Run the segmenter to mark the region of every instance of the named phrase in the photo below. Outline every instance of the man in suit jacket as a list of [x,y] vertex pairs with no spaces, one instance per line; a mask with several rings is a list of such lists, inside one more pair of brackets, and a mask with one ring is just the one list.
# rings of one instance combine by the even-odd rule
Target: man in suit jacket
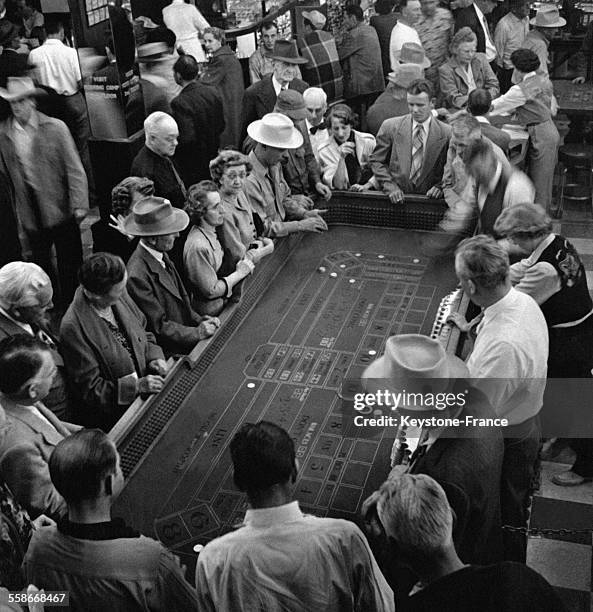
[[442,198],[441,185],[451,130],[433,116],[433,92],[432,85],[427,80],[418,80],[411,84],[407,92],[407,98],[410,114],[386,120],[382,125],[376,137],[377,145],[371,157],[371,163],[374,175],[379,187],[387,194],[393,203],[403,202],[405,193],[426,195],[432,198]]
[[[77,271],[82,261],[82,244],[78,224],[88,212],[88,189],[87,178],[78,153],[67,127],[62,121],[48,117],[36,110],[35,96],[39,94],[31,79],[11,77],[8,81],[8,88],[0,90],[0,96],[9,102],[12,115],[0,124],[0,151],[14,195],[14,208],[21,245],[31,252],[29,259],[35,261],[51,275],[53,271],[51,249],[55,244],[61,298],[65,306],[70,301],[77,284]],[[23,134],[29,135],[29,146],[22,146]],[[15,138],[22,144],[16,147]]]
[[170,203],[162,198],[150,197],[137,203],[125,223],[125,230],[128,234],[140,237],[140,241],[130,259],[127,266],[128,271],[127,290],[146,317],[148,329],[154,333],[157,341],[166,354],[189,353],[199,341],[211,336],[221,324],[217,318],[208,316],[202,317],[191,308],[189,296],[175,267],[166,253],[172,249],[176,239],[189,223],[189,217],[185,211],[173,209]]
[[301,57],[295,41],[278,40],[275,45],[273,57],[273,74],[266,76],[246,89],[243,100],[242,141],[246,138],[248,125],[269,113],[273,112],[279,92],[284,89],[293,89],[302,94],[309,86],[308,84],[297,77],[298,66],[308,63],[306,59]]
[[43,514],[55,519],[62,517],[66,510],[65,503],[52,484],[48,469],[49,458],[54,448],[62,439],[79,430],[79,426],[61,421],[42,404],[51,386],[57,369],[50,351],[41,341],[25,333],[0,340],[0,425],[2,429],[0,440],[0,473],[19,503],[34,517]]
[[380,93],[384,90],[385,84],[382,63],[378,60],[381,56],[381,49],[376,30],[372,27],[364,23],[362,9],[355,5],[348,5],[344,10],[344,24],[348,30],[338,48],[338,53],[343,70],[344,88],[344,97],[348,99]]
[[179,141],[175,155],[185,185],[192,185],[202,180],[210,178],[209,162],[216,157],[219,148],[220,138],[225,126],[222,100],[216,89],[197,81],[198,65],[195,59],[189,55],[182,55],[173,66],[176,81],[182,88],[180,94],[171,101],[172,114],[178,126],[179,132]]
[[501,0],[475,0],[472,4],[454,11],[455,26],[454,27],[455,32],[464,27],[468,27],[473,30],[477,38],[477,51],[486,55],[488,62],[492,64],[493,70],[495,70],[494,63],[497,57],[497,53],[493,38],[486,20],[486,15],[490,14]]

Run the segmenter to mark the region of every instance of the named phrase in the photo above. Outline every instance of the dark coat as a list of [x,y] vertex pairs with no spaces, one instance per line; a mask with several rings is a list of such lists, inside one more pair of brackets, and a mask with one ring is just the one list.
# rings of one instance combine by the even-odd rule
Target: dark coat
[[[263,79],[253,84],[245,90],[242,115],[242,143],[247,133],[247,126],[252,122],[262,118],[265,114],[273,112],[277,97],[272,81],[272,74],[265,76]],[[288,88],[303,93],[309,86],[307,83],[297,78],[290,82]]]
[[377,14],[370,17],[370,25],[376,30],[381,50],[383,73],[385,77],[391,71],[390,56],[390,40],[392,31],[398,20],[396,15],[393,13],[389,13],[384,15]]
[[130,172],[130,176],[135,176],[149,178],[154,182],[156,196],[168,199],[172,205],[178,208],[183,208],[185,204],[185,197],[182,185],[177,179],[172,168],[173,161],[158,155],[144,145],[133,160]]
[[[502,553],[502,539],[500,507],[500,487],[504,449],[502,434],[500,430],[461,427],[459,431],[452,429],[445,430],[423,456],[411,464],[410,473],[429,475],[443,486],[456,518],[453,536],[457,552],[464,563],[485,564],[500,561]],[[479,391],[470,387],[466,405],[458,418],[463,421],[468,415],[480,418],[495,418],[495,414],[485,396]],[[460,389],[466,384],[459,380]]]
[[194,81],[185,86],[178,96],[172,100],[171,105],[172,113],[177,123],[179,130],[179,137],[175,157],[185,184],[189,186],[202,180],[210,178],[209,163],[217,154],[225,124],[222,100],[216,89],[200,82]]
[[138,243],[138,237],[130,240],[120,232],[109,225],[108,219],[101,219],[90,226],[93,243],[93,253],[102,252],[107,252],[119,256],[126,264],[134,251]]
[[362,23],[346,33],[338,49],[339,58],[342,64],[344,80],[344,95],[346,99],[358,96],[382,92],[385,86],[382,64],[377,61],[381,54],[381,49],[376,30],[370,26]]
[[118,404],[118,380],[135,372],[137,363],[139,377],[146,375],[148,365],[151,361],[164,358],[162,350],[156,343],[154,335],[146,329],[146,318],[127,293],[112,307],[127,337],[134,355],[134,362],[125,349],[114,337],[107,324],[90,305],[79,286],[73,300],[64,316],[60,328],[61,344],[67,369],[72,385],[80,403],[77,407],[79,412],[77,420],[89,427],[100,427],[106,431],[111,428],[128,406]]
[[6,87],[7,79],[9,77],[21,77],[26,75],[29,69],[28,60],[28,56],[17,52],[11,49],[5,49],[0,56],[0,87]]
[[455,11],[454,12],[454,31],[456,32],[464,27],[468,27],[476,34],[477,40],[477,52],[485,53],[485,45],[486,41],[484,32],[473,3],[470,6],[461,8]]
[[157,341],[166,354],[189,353],[201,339],[198,327],[202,320],[201,316],[191,308],[189,296],[176,269],[171,265],[172,274],[161,265],[142,245],[138,244],[127,265],[128,273],[127,290],[147,319],[147,329],[154,333]]
[[405,89],[403,97],[396,99],[392,92],[396,86],[390,82],[386,89],[367,110],[366,119],[366,128],[368,132],[376,136],[382,124],[387,119],[408,114],[409,110]]
[[409,179],[412,159],[412,116],[408,114],[403,116],[385,120],[376,137],[376,147],[371,157],[372,169],[381,189],[386,193],[391,192],[396,184],[405,193],[425,194],[434,186],[440,186],[442,181],[449,143],[451,128],[433,117],[431,121],[428,135],[425,145],[424,159],[420,176],[417,182],[414,186]]
[[220,138],[220,147],[230,146],[239,147],[241,140],[241,122],[244,87],[243,73],[241,65],[235,54],[227,44],[213,53],[204,75],[200,79],[203,84],[216,87],[221,97],[224,113],[225,128]]

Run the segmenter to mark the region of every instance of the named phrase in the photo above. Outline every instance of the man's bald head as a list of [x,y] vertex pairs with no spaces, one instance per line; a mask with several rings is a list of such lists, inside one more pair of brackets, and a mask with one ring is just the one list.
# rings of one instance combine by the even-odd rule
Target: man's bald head
[[149,115],[144,122],[144,127],[146,139],[146,146],[157,154],[166,157],[171,157],[175,152],[178,141],[179,132],[177,124],[173,117],[161,111],[157,111]]

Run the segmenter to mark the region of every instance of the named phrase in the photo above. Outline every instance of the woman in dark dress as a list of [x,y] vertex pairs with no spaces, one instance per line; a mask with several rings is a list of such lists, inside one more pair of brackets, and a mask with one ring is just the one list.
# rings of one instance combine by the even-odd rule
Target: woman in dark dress
[[220,148],[230,146],[238,148],[240,144],[242,107],[244,88],[243,73],[240,63],[232,49],[226,43],[225,32],[219,28],[211,27],[204,30],[203,35],[204,45],[207,51],[211,55],[206,70],[200,79],[204,84],[216,87],[222,99],[225,123],[225,128],[220,138]]

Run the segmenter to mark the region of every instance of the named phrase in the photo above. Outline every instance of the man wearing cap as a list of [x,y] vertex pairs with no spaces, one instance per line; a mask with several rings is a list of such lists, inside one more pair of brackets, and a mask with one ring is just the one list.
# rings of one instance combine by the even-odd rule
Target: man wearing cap
[[[430,424],[421,428],[415,453],[400,453],[397,440],[392,453],[393,473],[427,474],[443,485],[456,516],[456,523],[453,535],[456,549],[464,563],[490,563],[501,559],[500,505],[499,498],[503,446],[500,424],[479,428],[472,419],[496,419],[486,395],[473,386],[467,366],[461,359],[445,351],[440,342],[419,334],[404,334],[390,337],[386,343],[385,354],[370,365],[363,373],[363,383],[367,392],[376,389],[387,389],[395,393],[405,390],[414,396],[421,395],[422,401],[414,400],[398,407],[396,413],[399,417],[418,418],[459,419],[461,426],[441,426]],[[450,394],[457,399],[446,406],[436,406],[426,400],[431,397],[438,397],[439,393]]]
[[421,16],[414,25],[426,55],[430,61],[430,65],[425,71],[425,76],[435,87],[435,91],[438,91],[439,84],[438,69],[447,59],[449,54],[449,47],[454,22],[452,14],[449,9],[439,6],[438,0],[421,0]]
[[186,196],[186,189],[173,158],[178,144],[179,132],[177,124],[171,116],[163,112],[155,112],[148,116],[144,122],[145,144],[133,160],[130,172],[131,176],[150,178],[154,183],[155,195],[165,198],[171,202],[175,208],[184,208]]
[[416,43],[404,43],[401,49],[398,63],[388,76],[388,83],[385,90],[367,111],[366,120],[366,125],[369,132],[376,136],[383,122],[387,119],[406,115],[409,111],[407,100],[407,89],[414,81],[424,78],[425,68],[431,65],[421,46]]
[[[478,325],[475,343],[466,363],[474,385],[487,395],[497,416],[509,420],[504,430],[504,453],[501,486],[501,508],[503,524],[526,528],[540,441],[539,413],[542,407],[546,380],[549,343],[547,325],[543,314],[535,300],[511,287],[509,259],[505,251],[491,236],[479,235],[462,241],[456,251],[455,268],[462,288],[476,305],[483,309],[483,317]],[[506,559],[525,563],[527,538],[524,534],[506,531],[503,536]],[[450,320],[467,329],[463,316],[457,313]]]
[[18,52],[20,45],[20,37],[18,27],[9,20],[3,19],[0,22],[0,47],[2,47],[2,53],[0,56],[0,87],[6,87],[7,78],[12,76],[19,77],[25,76],[29,68],[28,63],[27,56]]
[[43,268],[52,276],[53,272],[51,249],[55,244],[60,298],[65,306],[71,300],[77,285],[77,271],[82,261],[82,246],[78,224],[88,213],[88,188],[87,179],[78,153],[66,126],[62,121],[47,116],[37,111],[35,96],[45,92],[36,88],[30,78],[9,77],[6,89],[0,89],[0,96],[10,104],[11,116],[0,124],[0,154],[3,158],[13,195],[13,209],[16,219],[21,246],[25,252],[29,252],[29,258]]
[[[331,199],[331,190],[322,182],[320,165],[313,152],[305,122],[307,114],[303,97],[299,92],[292,90],[280,91],[273,112],[283,114],[290,118],[303,137],[303,144],[296,149],[287,149],[286,158],[283,168],[284,177],[292,193],[293,197],[298,195],[307,196],[319,195],[326,200]],[[311,200],[306,206],[310,209],[314,205]]]
[[327,95],[323,89],[313,87],[306,89],[303,95],[306,111],[305,124],[309,137],[314,155],[319,162],[318,152],[319,146],[327,140],[328,136],[328,132],[324,120],[327,109]]
[[331,33],[322,30],[326,23],[326,17],[317,10],[303,12],[304,28],[305,35],[298,42],[300,52],[309,63],[303,67],[303,79],[311,85],[322,88],[326,93],[330,101],[342,97],[343,91],[342,71],[334,38]]
[[419,0],[403,0],[400,4],[401,15],[392,31],[390,41],[390,56],[391,70],[394,70],[399,61],[399,54],[402,47],[405,43],[413,43],[422,46],[418,33],[414,26],[421,16],[421,6]]
[[57,19],[48,19],[45,24],[45,28],[48,38],[41,46],[31,51],[29,55],[29,62],[34,68],[34,74],[38,83],[55,91],[58,95],[59,104],[58,117],[66,123],[74,140],[89,181],[92,185],[92,170],[88,145],[88,140],[91,134],[86,102],[82,92],[82,78],[77,51],[63,43],[64,37],[64,25]]
[[126,289],[147,319],[147,328],[154,333],[159,345],[167,355],[189,353],[198,342],[213,335],[220,323],[217,318],[201,316],[192,309],[190,299],[179,274],[167,254],[173,248],[175,240],[189,224],[189,217],[185,211],[174,209],[166,199],[155,197],[149,197],[137,203],[124,223],[124,231],[129,235],[141,237],[139,242],[127,265],[128,275]]
[[141,66],[140,72],[141,76],[140,81],[146,116],[158,111],[167,113],[171,112],[170,104],[169,83],[164,77],[159,74],[158,65],[171,60],[171,54],[169,48],[165,42],[154,42],[138,46],[137,52],[138,62]]
[[454,30],[456,32],[464,27],[468,27],[476,34],[477,40],[477,52],[484,53],[493,70],[496,70],[496,64],[497,52],[486,17],[486,15],[490,14],[501,0],[475,0],[472,4],[466,7],[460,8],[454,12],[455,22]]
[[510,11],[499,20],[494,33],[494,41],[497,51],[497,56],[498,76],[502,95],[513,85],[511,80],[514,68],[510,60],[511,53],[516,50],[524,46],[525,39],[529,32],[529,18],[530,4],[529,0],[512,0],[509,5]]
[[273,63],[273,72],[250,86],[245,91],[243,102],[243,134],[242,139],[244,139],[248,125],[254,121],[261,118],[266,114],[272,112],[278,95],[284,89],[294,89],[302,94],[309,85],[298,77],[298,67],[307,63],[307,60],[299,55],[296,42],[284,40],[277,40],[272,57]]
[[551,41],[557,33],[559,29],[566,25],[566,20],[560,16],[558,8],[553,4],[542,4],[538,10],[535,17],[529,21],[534,27],[525,37],[522,47],[533,51],[538,57],[540,61],[539,73],[548,76],[549,60],[549,46]]
[[244,192],[264,226],[263,235],[267,237],[283,236],[300,231],[320,232],[327,230],[327,224],[319,215],[319,210],[306,210],[302,204],[291,199],[291,191],[283,177],[281,163],[287,149],[296,149],[303,144],[303,136],[294,126],[292,120],[280,113],[270,113],[250,124],[247,130],[248,134],[257,144],[254,150],[249,154],[249,160],[252,165],[252,170],[244,183]]
[[344,36],[341,43],[338,47],[339,58],[343,68],[344,96],[352,108],[360,110],[361,104],[366,104],[369,96],[373,96],[384,90],[384,81],[382,65],[379,60],[381,53],[380,45],[375,29],[365,24],[362,9],[356,5],[347,5],[344,11],[344,24],[348,30]]
[[407,90],[407,101],[410,113],[401,117],[387,119],[382,125],[377,135],[377,145],[371,157],[373,172],[378,185],[389,197],[392,203],[398,204],[403,202],[405,193],[419,194],[434,198],[442,197],[441,185],[450,137],[450,127],[437,120],[433,115],[433,88],[428,80],[418,80],[413,82]]

